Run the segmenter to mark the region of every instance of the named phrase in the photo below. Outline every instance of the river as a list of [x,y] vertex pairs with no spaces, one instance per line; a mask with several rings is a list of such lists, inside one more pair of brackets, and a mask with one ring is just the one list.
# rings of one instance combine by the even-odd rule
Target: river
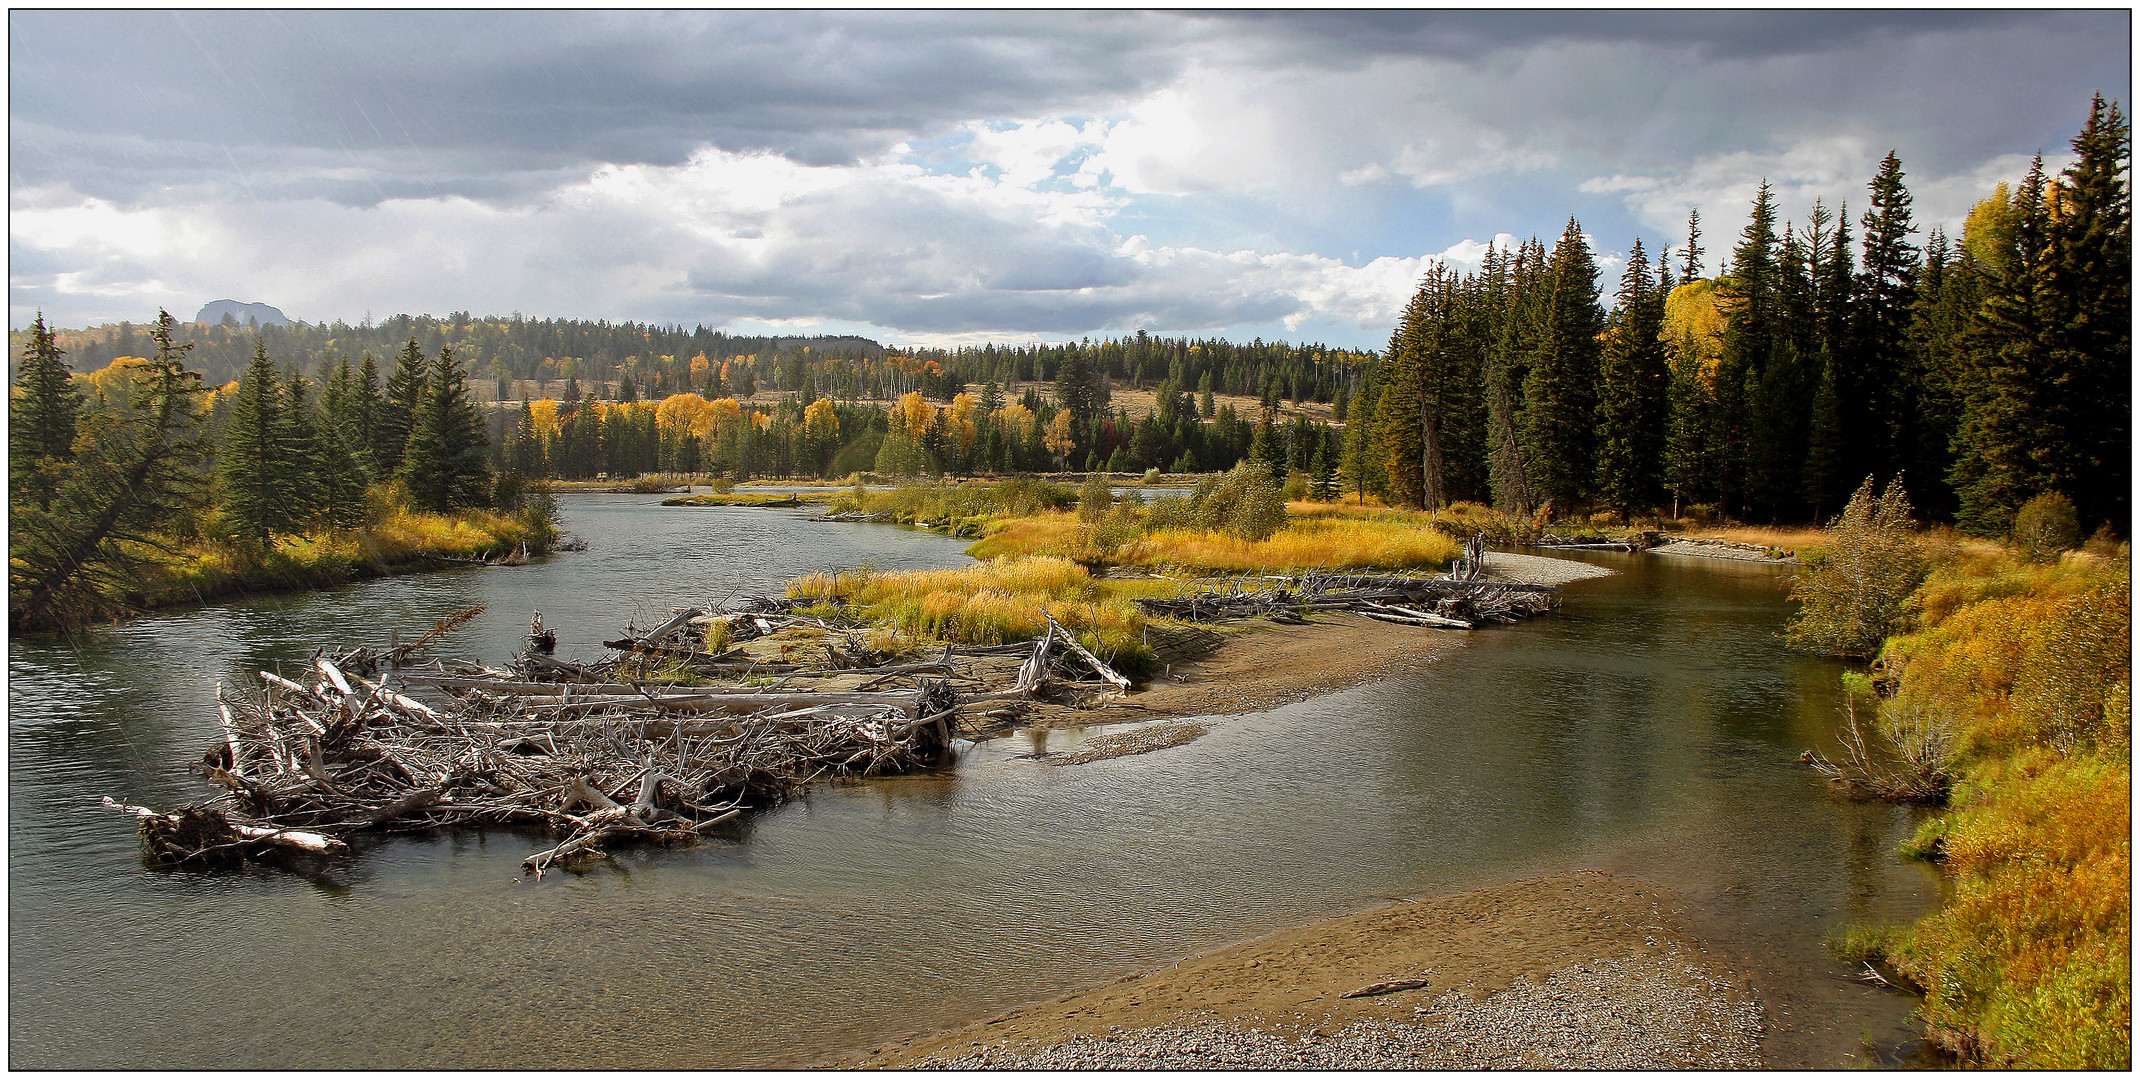
[[457,570],[153,615],[63,641],[12,640],[9,653],[10,1055],[14,1068],[753,1068],[795,1066],[999,1011],[1273,929],[1406,897],[1584,866],[1640,875],[1680,890],[1699,928],[1752,976],[1769,1007],[1771,1065],[1833,1068],[1869,1037],[1892,1063],[1913,1050],[1909,999],[1852,982],[1821,941],[1843,923],[1913,918],[1937,900],[1937,875],[1893,855],[1912,823],[1905,810],[1838,802],[1793,758],[1834,733],[1837,665],[1781,649],[1784,572],[1770,567],[1648,556],[1590,555],[1619,574],[1570,585],[1563,613],[1525,625],[1451,638],[1414,672],[1265,712],[1220,718],[1193,744],[1068,768],[1029,761],[1036,742],[1072,747],[1083,732],[1021,733],[968,748],[954,766],[919,776],[827,785],[693,850],[631,850],[586,872],[515,883],[519,860],[544,842],[529,834],[460,832],[371,843],[315,879],[264,868],[207,876],[144,868],[130,821],[96,805],[100,794],[165,807],[209,792],[184,770],[213,736],[215,683],[486,604],[437,654],[498,661],[510,654],[534,610],[561,634],[560,656],[595,656],[620,626],[833,567],[957,566],[964,541],[894,527],[814,522],[787,510],[658,507],[658,496],[568,495],[565,525],[590,545],[531,567]]

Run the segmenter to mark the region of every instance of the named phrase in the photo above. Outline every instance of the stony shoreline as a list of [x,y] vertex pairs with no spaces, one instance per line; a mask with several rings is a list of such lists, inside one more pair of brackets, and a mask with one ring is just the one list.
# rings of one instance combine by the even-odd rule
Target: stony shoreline
[[[1761,1007],[1748,982],[1733,978],[1685,928],[1676,896],[1652,884],[1599,871],[1573,871],[1440,897],[1405,898],[1395,905],[1293,928],[944,1033],[922,1036],[839,1064],[849,1067],[1054,1070],[1085,1069],[1760,1068]],[[1151,718],[1214,716],[1259,710],[1406,670],[1460,644],[1462,636],[1328,614],[1301,626],[1269,624],[1225,636],[1203,656],[1154,681],[1151,689],[1105,710],[1039,710],[1021,726],[1080,726]],[[1502,579],[1554,586],[1610,574],[1608,569],[1568,559],[1495,552],[1487,570]],[[1359,997],[1346,996],[1377,983],[1419,984]]]
[[[1270,935],[956,1030],[887,1047],[843,1065],[886,1068],[1016,1069],[1515,1068],[1665,1069],[1761,1067],[1762,1010],[1748,983],[1731,975],[1684,926],[1675,896],[1645,881],[1579,870],[1447,896],[1419,898]],[[1364,996],[1347,996],[1376,984],[1421,984]]]

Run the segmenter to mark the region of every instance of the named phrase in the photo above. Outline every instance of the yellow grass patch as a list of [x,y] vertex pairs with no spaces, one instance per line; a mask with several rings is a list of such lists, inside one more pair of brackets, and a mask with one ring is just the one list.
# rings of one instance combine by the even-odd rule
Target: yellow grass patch
[[1043,609],[1094,651],[1136,669],[1146,654],[1142,641],[1143,618],[1127,600],[1109,599],[1084,567],[1063,558],[1039,556],[993,560],[958,569],[882,572],[866,570],[806,575],[789,584],[788,596],[828,602],[841,597],[850,611],[869,621],[905,634],[967,644],[999,644],[1031,639],[1042,632],[1046,624]]

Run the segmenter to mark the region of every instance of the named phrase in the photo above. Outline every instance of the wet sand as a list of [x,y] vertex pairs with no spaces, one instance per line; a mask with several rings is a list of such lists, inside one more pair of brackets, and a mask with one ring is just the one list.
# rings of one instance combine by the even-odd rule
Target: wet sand
[[[885,1047],[839,1064],[882,1068],[1511,1067],[1673,1068],[1759,1067],[1760,1008],[1747,982],[1732,975],[1687,928],[1674,894],[1646,882],[1599,871],[1577,871],[1503,884],[1453,896],[1404,898],[1389,906],[1283,931],[947,1032]],[[1424,986],[1361,997],[1344,996],[1373,985],[1425,978]]]
[[[1173,965],[841,1062],[846,1066],[1050,1069],[1137,1068],[1760,1068],[1761,1009],[1747,981],[1730,973],[1686,927],[1678,898],[1652,883],[1599,871],[1579,871],[1502,884],[1458,895],[1410,897],[1384,908],[1332,918],[1178,961]],[[1077,726],[1161,717],[1220,717],[1264,709],[1396,673],[1461,644],[1464,634],[1387,624],[1348,614],[1327,614],[1298,626],[1250,620],[1228,626],[1201,658],[1173,666],[1148,689],[1098,711],[1036,707],[1022,725]],[[1611,572],[1573,560],[1495,553],[1489,571],[1508,580],[1558,585]],[[1423,979],[1424,985],[1358,997],[1345,996],[1374,984]]]

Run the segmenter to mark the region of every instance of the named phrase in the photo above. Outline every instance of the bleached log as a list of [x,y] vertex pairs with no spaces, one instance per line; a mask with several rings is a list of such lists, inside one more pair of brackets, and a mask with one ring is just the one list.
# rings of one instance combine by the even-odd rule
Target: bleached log
[[1126,692],[1132,687],[1131,681],[1117,672],[1096,656],[1076,642],[1073,636],[1061,628],[1046,610],[1041,609],[1052,631],[1060,631],[1064,644],[1107,682]]
[[[229,826],[236,835],[245,839],[293,848],[317,854],[335,853],[348,850],[346,843],[322,834],[305,830],[267,828],[228,821]],[[179,820],[177,815],[164,815],[143,806],[120,803],[106,795],[100,801],[106,808],[131,814],[141,819],[162,819],[175,824]]]

